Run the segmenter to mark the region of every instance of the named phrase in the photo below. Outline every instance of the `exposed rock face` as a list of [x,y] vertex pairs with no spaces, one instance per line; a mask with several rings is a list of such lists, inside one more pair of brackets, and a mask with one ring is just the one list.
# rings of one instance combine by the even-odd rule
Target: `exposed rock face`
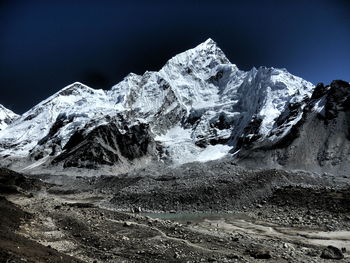
[[[320,173],[327,172],[347,176],[350,162],[350,110],[349,106],[350,92],[350,83],[337,80],[326,86],[322,84],[317,85],[311,98],[305,101],[305,105],[303,111],[299,106],[294,109],[301,112],[302,116],[280,143],[275,144],[267,140],[261,140],[251,144],[245,144],[237,157],[241,162],[250,166],[257,162],[262,166],[268,166],[289,168],[296,169],[304,169]],[[288,115],[288,118],[293,117],[293,109]]]
[[328,92],[325,99],[326,100],[325,107],[325,116],[324,116],[326,120],[331,120],[337,118],[339,114],[338,113],[342,111],[347,113],[350,109],[350,84],[347,82],[339,80],[334,80],[331,84]]
[[126,164],[131,162],[136,159],[149,155],[156,156],[156,144],[151,135],[148,124],[142,123],[130,126],[118,127],[115,122],[110,122],[107,124],[101,125],[86,133],[84,129],[74,133],[63,149],[62,153],[55,157],[52,163],[55,164],[62,162],[64,167],[90,168],[96,168],[100,165],[108,165],[110,166],[122,163]]

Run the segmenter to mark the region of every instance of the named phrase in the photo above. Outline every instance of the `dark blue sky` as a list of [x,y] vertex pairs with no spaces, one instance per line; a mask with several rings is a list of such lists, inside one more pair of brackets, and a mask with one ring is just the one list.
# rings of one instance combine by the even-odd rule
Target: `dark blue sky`
[[342,79],[350,81],[350,1],[325,0],[291,1],[228,1],[223,0],[143,1],[77,1],[51,1],[9,0],[0,2],[0,103],[16,112],[21,113],[65,86],[75,81],[80,81],[96,88],[110,88],[130,72],[141,74],[147,70],[159,70],[168,59],[180,52],[193,47],[211,37],[218,43],[229,59],[241,69],[248,70],[252,67],[261,65],[287,68],[290,72],[314,83],[321,82],[329,83],[332,79]]

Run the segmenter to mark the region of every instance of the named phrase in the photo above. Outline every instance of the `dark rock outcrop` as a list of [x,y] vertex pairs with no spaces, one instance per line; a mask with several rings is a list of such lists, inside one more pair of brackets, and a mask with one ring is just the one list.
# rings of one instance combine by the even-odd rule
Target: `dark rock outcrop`
[[27,177],[22,174],[16,172],[5,168],[0,168],[0,195],[3,194],[14,194],[26,191],[37,190],[41,188],[44,184],[44,183],[35,179]]
[[315,88],[311,97],[311,100],[319,99],[324,96],[327,92],[328,88],[328,86],[325,86],[324,83],[318,83]]
[[63,149],[63,152],[52,161],[53,164],[63,163],[64,167],[90,168],[94,169],[101,165],[107,165],[111,166],[115,164],[119,164],[132,161],[147,155],[153,156],[156,155],[156,144],[151,136],[148,124],[141,123],[129,126],[120,127],[116,122],[109,122],[109,123],[101,125],[88,132],[85,130],[78,130],[70,139]]
[[322,251],[321,258],[326,259],[334,259],[339,260],[344,258],[344,256],[340,249],[339,249],[336,247],[332,246],[328,246]]
[[326,96],[325,111],[325,116],[326,120],[331,120],[337,117],[340,110],[341,111],[349,110],[350,92],[350,84],[347,82],[339,80],[334,80],[331,84],[328,92]]

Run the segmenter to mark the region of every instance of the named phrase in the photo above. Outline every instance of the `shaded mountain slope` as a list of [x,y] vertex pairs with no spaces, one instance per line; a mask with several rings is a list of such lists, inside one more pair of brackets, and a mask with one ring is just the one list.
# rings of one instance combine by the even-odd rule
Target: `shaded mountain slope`
[[251,166],[256,166],[257,161],[261,166],[276,167],[281,167],[295,169],[303,169],[320,173],[332,173],[347,176],[350,166],[350,83],[342,81],[333,81],[330,85],[326,86],[322,84],[317,85],[311,98],[308,102],[302,113],[302,117],[287,136],[283,140],[276,144],[266,140],[250,143],[246,143],[236,157],[240,163]]

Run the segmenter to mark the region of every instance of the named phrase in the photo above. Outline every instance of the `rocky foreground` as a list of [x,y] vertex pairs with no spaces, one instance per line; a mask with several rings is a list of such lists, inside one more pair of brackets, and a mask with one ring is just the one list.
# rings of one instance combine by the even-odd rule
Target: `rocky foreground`
[[[268,262],[343,262],[349,262],[350,236],[350,199],[349,188],[345,179],[341,181],[299,173],[295,174],[277,170],[247,171],[237,167],[224,174],[225,164],[212,169],[221,171],[221,176],[208,176],[208,186],[198,184],[195,175],[189,175],[185,172],[198,167],[194,165],[175,170],[169,176],[155,176],[150,178],[148,174],[154,169],[142,171],[144,176],[137,173],[128,177],[59,177],[41,176],[42,180],[32,179],[5,169],[0,170],[0,186],[1,190],[0,209],[2,215],[0,225],[0,262]],[[210,165],[204,169],[210,173]]]

